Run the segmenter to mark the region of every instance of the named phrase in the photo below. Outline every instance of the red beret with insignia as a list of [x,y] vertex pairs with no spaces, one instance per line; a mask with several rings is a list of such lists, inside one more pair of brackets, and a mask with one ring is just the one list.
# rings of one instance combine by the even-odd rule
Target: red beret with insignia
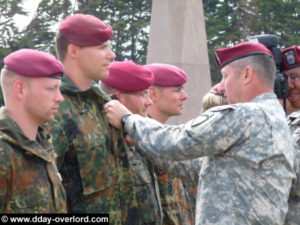
[[243,42],[233,47],[229,47],[225,48],[217,49],[215,53],[215,60],[217,65],[219,69],[221,69],[226,65],[236,60],[250,56],[255,55],[259,55],[266,54],[270,56],[271,57],[273,57],[273,55],[269,49],[262,44],[258,43],[248,42]]
[[283,62],[282,66],[282,70],[287,70],[295,68],[300,66],[300,46],[293,46],[288,48],[287,48],[283,50],[282,51]]
[[154,64],[149,64],[144,66],[149,69],[153,72],[154,76],[154,85],[160,86],[163,87],[180,86],[187,82],[187,76],[185,72],[179,68],[173,65],[156,63],[152,63]]
[[68,41],[79,46],[93,46],[100,45],[108,40],[112,38],[113,34],[112,28],[108,25],[104,24],[101,20],[94,16],[85,14],[76,14],[73,16],[69,16],[63,20],[59,27],[59,33],[63,35]]
[[61,62],[56,59],[55,56],[49,53],[31,49],[21,49],[14,52],[5,57],[4,60],[5,68],[6,68],[20,75],[30,77],[46,77],[61,78],[63,74],[64,68]]
[[143,66],[135,64],[134,62],[129,60],[130,61],[114,62],[110,64],[109,74],[108,78],[102,80],[103,83],[111,87],[121,91],[131,92],[135,92],[148,89],[152,85],[154,81],[154,77],[152,72],[148,69]]

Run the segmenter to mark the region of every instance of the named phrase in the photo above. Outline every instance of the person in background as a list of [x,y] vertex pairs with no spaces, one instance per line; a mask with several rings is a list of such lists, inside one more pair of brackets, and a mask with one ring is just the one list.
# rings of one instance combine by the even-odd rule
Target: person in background
[[219,106],[227,104],[226,100],[223,94],[219,92],[219,88],[220,84],[219,82],[218,84],[214,85],[209,92],[204,95],[202,99],[202,106],[201,113],[204,112],[210,108],[217,106]]
[[[151,99],[149,97],[149,92],[148,88],[154,83],[154,77],[152,72],[144,67],[136,64],[132,61],[115,62],[111,64],[109,71],[109,77],[99,81],[100,88],[108,94],[117,99],[134,113],[138,114],[145,117],[147,116],[148,110],[152,103]],[[134,182],[137,193],[137,200],[142,219],[142,224],[161,225],[162,223],[162,212],[157,180],[154,170],[153,165],[137,151],[132,144],[131,151],[127,151],[130,167],[131,165],[134,177]]]
[[289,125],[293,136],[295,152],[295,160],[294,169],[296,173],[296,180],[293,182],[289,198],[289,206],[288,211],[285,222],[285,225],[298,225],[300,220],[300,109],[299,111],[300,105],[300,46],[293,46],[282,50],[283,64],[282,71],[287,78],[289,90],[289,100],[293,107],[298,109],[298,111],[294,112],[288,116]]
[[31,49],[21,49],[10,54],[4,58],[4,67],[1,72],[1,83],[5,105],[0,111],[0,213],[28,213],[32,214],[49,213],[65,213],[67,212],[65,191],[61,182],[61,178],[56,165],[56,155],[48,133],[40,127],[44,123],[53,120],[59,106],[63,99],[59,89],[63,72],[63,66],[52,54]]
[[58,167],[63,179],[63,184],[67,192],[68,208],[70,213],[97,213],[109,214],[110,224],[142,224],[137,202],[137,193],[134,186],[133,172],[130,167],[128,155],[129,149],[123,137],[123,133],[109,125],[102,105],[111,99],[99,88],[98,81],[107,78],[109,74],[109,66],[115,55],[110,48],[110,40],[113,34],[112,28],[94,16],[86,14],[77,14],[66,17],[59,26],[59,31],[55,39],[56,51],[58,57],[63,64],[65,69],[62,81],[61,91],[65,100],[60,106],[54,121],[46,125],[53,136],[55,149],[58,155]]
[[133,114],[119,102],[115,100],[111,101],[104,106],[110,123],[119,129],[123,129],[138,145],[146,157],[158,157],[170,160],[187,160],[204,156],[199,177],[196,210],[196,225],[220,224],[224,225],[257,224],[283,224],[285,219],[288,207],[288,198],[292,182],[295,177],[293,168],[294,164],[294,150],[292,137],[286,119],[285,113],[273,91],[276,69],[272,53],[263,45],[258,43],[244,42],[232,47],[217,49],[215,59],[222,74],[222,79],[219,89],[229,104],[211,108],[185,124],[177,126],[164,125],[156,121]]
[[[184,71],[174,65],[154,63],[152,64],[145,65],[145,68],[150,69],[154,75],[154,84],[149,89],[149,94],[153,104],[150,108],[148,113],[149,117],[154,119],[164,124],[171,116],[176,116],[181,114],[184,106],[184,102],[188,97],[183,88],[183,85],[187,82],[187,77]],[[163,224],[168,225],[183,225],[194,224],[194,214],[188,194],[184,187],[181,179],[172,175],[156,166],[155,170],[158,180],[161,199],[164,217]]]

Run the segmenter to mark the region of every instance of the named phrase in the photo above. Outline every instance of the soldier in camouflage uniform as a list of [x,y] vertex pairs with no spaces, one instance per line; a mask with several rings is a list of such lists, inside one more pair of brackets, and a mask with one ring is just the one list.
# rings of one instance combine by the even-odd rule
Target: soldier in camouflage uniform
[[276,70],[272,54],[263,44],[245,42],[236,46],[216,50],[216,60],[223,76],[219,89],[224,95],[229,104],[212,108],[185,124],[178,126],[171,126],[163,125],[150,119],[134,115],[116,100],[107,103],[105,107],[110,123],[119,128],[123,128],[139,146],[145,155],[173,160],[184,160],[204,156],[204,160],[200,171],[197,197],[196,224],[200,225],[223,224],[221,225],[283,224],[288,208],[288,198],[292,181],[295,177],[293,169],[294,161],[292,137],[282,108],[273,92],[273,88]]
[[[150,87],[150,96],[153,101],[153,105],[150,108],[148,116],[164,124],[171,116],[181,115],[183,108],[183,104],[187,97],[182,85],[187,82],[187,77],[184,71],[177,67],[172,65],[155,63],[144,66],[153,72],[155,80],[153,86]],[[155,170],[158,180],[164,216],[163,225],[183,225],[194,224],[194,213],[189,195],[183,184],[182,180],[178,177],[176,177],[156,166]],[[186,165],[189,162],[182,162]],[[167,165],[167,161],[162,164]],[[173,165],[178,169],[178,165]],[[171,162],[169,166],[173,166]],[[160,162],[154,162],[157,164]]]
[[[154,80],[153,73],[142,66],[136,64],[132,61],[125,61],[123,62],[113,62],[110,67],[109,72],[109,77],[100,81],[99,84],[102,90],[118,99],[123,104],[134,113],[138,114],[142,116],[147,116],[148,109],[153,104],[148,94],[148,87],[153,84]],[[154,170],[153,165],[134,148],[133,144],[128,152],[129,162],[133,172],[135,188],[136,188],[138,205],[143,220],[143,224],[148,225],[146,224],[161,225],[162,223],[162,212],[157,180]]]
[[[294,167],[296,174],[296,180],[293,182],[290,194],[289,201],[289,208],[286,219],[285,225],[298,225],[300,222],[300,110],[296,111],[288,116],[289,124],[291,130],[293,135],[295,152],[295,163]],[[288,48],[287,48],[282,51],[283,62],[282,67],[283,72],[287,77],[288,84],[289,90],[289,100],[292,106],[293,107],[299,109],[300,107],[300,46],[293,46]]]
[[[56,155],[50,137],[40,126],[43,123],[53,120],[59,104],[63,99],[59,89],[63,72],[63,66],[52,54],[29,49],[22,49],[12,53],[4,58],[5,67],[1,72],[1,84],[3,88],[5,102],[5,106],[0,108],[0,213],[65,213],[67,212],[65,191],[61,182],[61,178],[56,167]],[[43,67],[40,65],[48,65]]]
[[110,224],[126,224],[131,225],[142,224],[134,185],[133,172],[130,168],[128,153],[129,149],[121,132],[109,125],[102,105],[111,99],[101,90],[96,82],[107,77],[111,61],[116,57],[110,49],[110,40],[113,33],[110,27],[94,16],[83,14],[77,14],[68,17],[59,25],[59,32],[56,37],[56,49],[58,57],[64,64],[65,70],[62,82],[61,91],[65,100],[60,106],[54,121],[47,126],[53,137],[55,149],[58,155],[58,167],[63,179],[63,184],[67,192],[68,208],[70,213],[108,213],[110,218]]

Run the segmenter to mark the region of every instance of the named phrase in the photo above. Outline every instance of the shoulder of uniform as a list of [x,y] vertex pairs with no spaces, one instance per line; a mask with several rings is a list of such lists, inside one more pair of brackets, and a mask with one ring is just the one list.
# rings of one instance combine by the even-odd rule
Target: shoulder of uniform
[[206,111],[200,114],[199,116],[192,120],[190,126],[193,127],[197,126],[201,124],[210,119],[218,117],[222,117],[229,112],[236,109],[237,107],[234,105],[221,105],[223,106],[219,106],[213,107]]
[[288,118],[294,119],[299,118],[300,118],[300,110],[299,110],[295,112],[294,112],[289,115],[288,114]]
[[300,110],[299,110],[295,112],[294,112],[289,115],[288,116],[289,123],[290,122],[293,124],[300,124]]
[[[5,155],[5,151],[7,153],[11,147],[8,146],[11,146],[11,144],[16,145],[17,145],[16,141],[14,140],[6,134],[5,133],[0,131],[0,153],[4,153]],[[0,157],[1,159],[1,155]]]
[[208,111],[215,112],[227,110],[233,110],[237,108],[237,106],[235,105],[230,104],[226,105],[216,106],[209,109]]

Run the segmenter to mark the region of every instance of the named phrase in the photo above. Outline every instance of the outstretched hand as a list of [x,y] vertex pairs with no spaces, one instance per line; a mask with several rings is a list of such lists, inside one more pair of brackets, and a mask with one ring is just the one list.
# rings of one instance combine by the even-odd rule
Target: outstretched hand
[[117,100],[111,100],[111,101],[105,104],[104,107],[105,111],[107,115],[108,120],[110,124],[119,129],[122,129],[121,118],[126,114],[131,114],[131,112],[122,104]]

